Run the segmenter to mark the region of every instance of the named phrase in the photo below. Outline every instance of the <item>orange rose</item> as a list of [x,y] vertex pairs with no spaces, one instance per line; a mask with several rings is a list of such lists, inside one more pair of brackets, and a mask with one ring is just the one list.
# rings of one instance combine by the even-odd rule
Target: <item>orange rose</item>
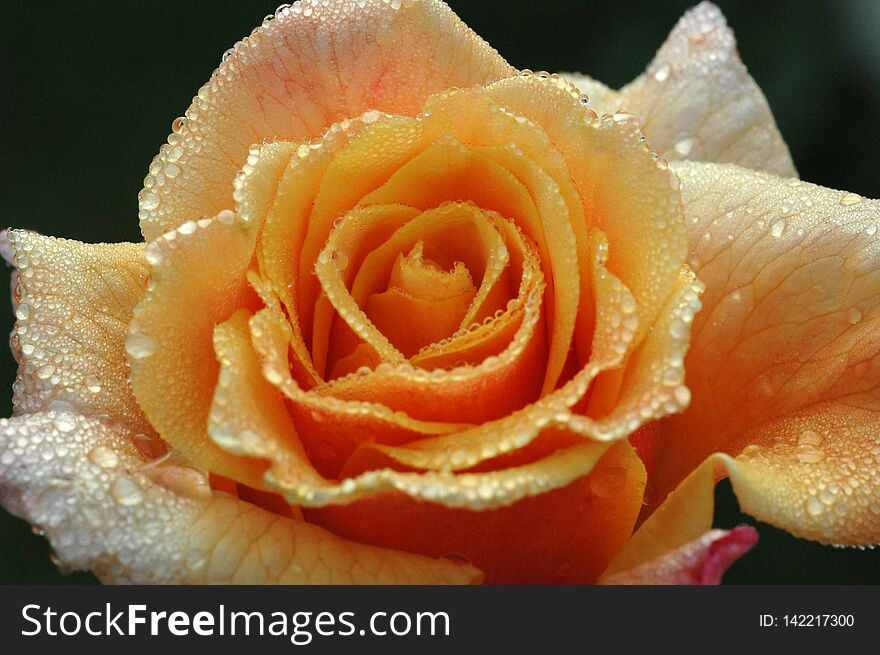
[[755,542],[752,530],[711,531],[712,486],[728,474],[745,509],[758,517],[817,540],[861,545],[878,541],[877,345],[877,203],[768,174],[796,175],[762,95],[736,57],[732,38],[716,8],[704,3],[683,19],[644,76],[617,94],[587,78],[515,71],[437,0],[326,0],[285,6],[227,54],[152,162],[139,201],[144,244],[86,245],[13,230],[5,240],[18,271],[16,416],[2,425],[0,468],[4,505],[46,530],[61,560],[111,581],[253,582],[711,582]]

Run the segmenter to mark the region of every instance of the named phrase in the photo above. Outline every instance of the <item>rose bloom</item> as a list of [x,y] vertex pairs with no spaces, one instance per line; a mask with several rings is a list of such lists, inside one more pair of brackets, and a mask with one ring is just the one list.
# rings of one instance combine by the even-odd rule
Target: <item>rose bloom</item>
[[880,284],[879,203],[800,181],[764,98],[738,58],[732,34],[717,8],[704,2],[683,17],[644,74],[618,92],[584,76],[516,71],[438,0],[323,0],[284,6],[227,53],[151,163],[138,203],[144,244],[87,244],[10,229],[2,243],[13,272],[16,326],[10,341],[19,364],[12,418],[1,421],[0,492],[4,506],[45,532],[60,562],[110,582],[373,583],[712,583],[756,541],[753,529],[711,530],[714,483],[728,476],[744,511],[793,534],[825,543],[867,547],[880,540]]

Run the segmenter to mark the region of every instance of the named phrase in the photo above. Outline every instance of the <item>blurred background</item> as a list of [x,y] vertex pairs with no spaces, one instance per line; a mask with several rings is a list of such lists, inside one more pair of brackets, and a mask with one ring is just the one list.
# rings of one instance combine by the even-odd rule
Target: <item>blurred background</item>
[[[222,52],[251,31],[278,2],[254,1],[151,2],[53,2],[4,4],[0,52],[0,143],[3,161],[0,223],[89,242],[139,240],[136,198],[151,159],[167,136],[172,119],[185,111],[193,95],[218,64]],[[716,0],[736,33],[742,58],[767,98],[803,180],[880,198],[880,0]],[[595,0],[449,0],[455,12],[517,68],[584,72],[616,88],[640,74],[691,1],[628,0],[620,3]],[[740,513],[726,481],[717,488],[716,526],[728,528],[744,522],[758,527],[762,538],[753,552],[731,568],[727,583],[880,583],[880,552],[840,550],[797,539]],[[24,523],[0,510],[0,583],[88,583],[96,580],[88,573],[61,574],[51,562],[49,545]],[[10,416],[15,364],[6,347],[0,348],[0,416]],[[6,273],[0,282],[0,334],[8,334],[13,324]]]

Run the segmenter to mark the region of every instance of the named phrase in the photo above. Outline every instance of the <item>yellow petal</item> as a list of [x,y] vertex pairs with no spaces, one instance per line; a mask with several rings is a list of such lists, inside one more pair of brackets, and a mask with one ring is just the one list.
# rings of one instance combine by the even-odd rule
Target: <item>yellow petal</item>
[[669,161],[690,160],[735,164],[784,176],[796,176],[789,152],[778,130],[765,97],[740,60],[734,36],[719,9],[709,2],[703,2],[684,15],[656,55],[646,72],[613,96],[587,78],[576,76],[570,78],[588,95],[596,95],[596,110],[603,112],[627,111],[637,116],[651,144]]
[[480,573],[471,566],[346,541],[316,526],[279,516],[219,492],[210,492],[203,472],[160,463],[144,464],[131,442],[129,433],[116,424],[69,413],[48,412],[0,420],[0,494],[5,507],[44,531],[61,563],[73,569],[92,569],[103,582],[146,584],[166,583],[325,584],[378,583],[467,583],[480,580]]
[[186,121],[171,135],[154,160],[139,199],[141,227],[147,241],[188,220],[195,220],[233,207],[231,181],[247,155],[248,147],[269,137],[304,141],[317,136],[332,123],[375,109],[401,114],[415,114],[429,95],[452,87],[478,85],[511,74],[511,69],[496,52],[464,25],[445,4],[436,0],[405,0],[395,3],[373,0],[359,2],[307,0],[289,7],[237,43],[198,94],[185,114]]
[[33,413],[52,408],[74,408],[81,413],[111,415],[137,433],[152,430],[131,392],[124,344],[134,308],[143,296],[148,272],[143,244],[89,244],[43,236],[20,230],[10,230],[7,236],[18,271],[19,298],[16,310],[17,321],[12,340],[19,366],[13,401],[16,413]]
[[[880,203],[854,195],[725,165],[682,163],[675,167],[681,179],[694,268],[705,285],[704,308],[694,320],[692,343],[685,365],[693,400],[688,411],[663,422],[654,483],[657,496],[649,499],[655,506],[710,454],[717,450],[731,456],[755,454],[755,445],[767,454],[742,463],[722,458],[746,511],[799,535],[826,542],[864,545],[880,541],[880,523],[870,507],[880,510],[876,455],[880,392],[880,252],[876,235],[880,221]],[[834,492],[833,509],[822,504]]]

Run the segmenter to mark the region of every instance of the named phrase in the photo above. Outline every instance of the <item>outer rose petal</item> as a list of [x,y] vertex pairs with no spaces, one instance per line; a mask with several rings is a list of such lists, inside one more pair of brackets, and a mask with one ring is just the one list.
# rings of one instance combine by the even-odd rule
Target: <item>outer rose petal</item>
[[9,509],[45,532],[61,562],[72,568],[91,568],[104,582],[131,583],[314,583],[466,583],[480,580],[480,573],[470,566],[348,542],[316,526],[275,515],[222,493],[211,492],[202,473],[160,463],[144,464],[124,430],[100,420],[67,413],[50,412],[0,420],[0,498]]
[[[687,412],[662,422],[652,503],[659,503],[672,488],[679,487],[639,530],[659,543],[652,556],[700,535],[710,524],[714,480],[728,473],[744,510],[798,535],[829,543],[868,545],[880,542],[880,295],[880,250],[875,236],[880,225],[880,203],[854,195],[728,166],[684,163],[675,166],[681,178],[694,267],[706,286],[703,311],[697,316],[686,364],[693,401]],[[716,455],[692,472],[713,450],[728,454]]]
[[604,112],[625,110],[636,115],[654,147],[669,161],[685,159],[735,164],[784,176],[796,176],[788,149],[781,137],[764,96],[740,60],[733,35],[719,9],[709,2],[703,2],[685,15],[676,26],[644,74],[618,92],[615,98],[606,88],[583,76],[568,75],[585,93],[596,96],[596,110]]
[[626,571],[600,579],[601,584],[680,584],[696,585],[719,584],[724,573],[734,562],[748,552],[757,541],[758,534],[752,527],[743,526],[730,530],[710,530],[697,539],[673,551]]
[[4,237],[11,248],[12,260],[17,267],[20,296],[16,309],[17,322],[11,342],[20,366],[12,400],[17,414],[43,411],[49,408],[74,408],[83,413],[112,415],[136,432],[149,432],[151,428],[131,392],[124,343],[134,307],[143,295],[148,272],[142,244],[87,244],[13,229]]
[[141,228],[148,241],[171,228],[233,206],[230,182],[246,156],[250,145],[271,137],[301,141],[318,136],[328,125],[372,109],[401,114],[415,114],[429,95],[449,88],[483,84],[513,73],[513,69],[489,46],[463,24],[445,4],[436,0],[402,0],[396,3],[372,0],[358,2],[305,0],[287,8],[239,42],[198,93],[179,132],[172,134],[153,162],[140,199]]

